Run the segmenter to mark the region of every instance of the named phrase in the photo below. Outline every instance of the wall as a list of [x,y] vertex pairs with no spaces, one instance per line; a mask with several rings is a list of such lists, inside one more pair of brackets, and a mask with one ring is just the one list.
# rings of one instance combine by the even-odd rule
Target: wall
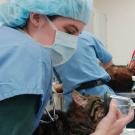
[[100,40],[105,46],[106,47],[107,47],[107,43],[106,45],[107,39],[107,20],[106,15],[102,13],[95,8],[94,8],[92,16],[91,16],[89,24],[87,25],[85,30],[90,32],[94,34],[96,38]]
[[114,63],[119,64],[126,64],[129,62],[132,52],[135,48],[135,0],[94,0],[94,6],[102,13],[106,14],[107,18],[107,47],[108,47],[107,49],[112,53],[114,60],[113,58]]

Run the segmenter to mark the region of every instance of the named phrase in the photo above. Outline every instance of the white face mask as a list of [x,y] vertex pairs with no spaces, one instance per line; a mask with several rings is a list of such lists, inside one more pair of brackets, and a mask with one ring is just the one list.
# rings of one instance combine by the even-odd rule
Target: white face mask
[[54,43],[49,49],[54,65],[58,65],[63,64],[69,60],[73,55],[75,52],[77,47],[77,43],[78,37],[70,34],[68,34],[64,32],[58,31],[55,25],[49,20],[48,20],[53,29],[56,30],[55,40]]

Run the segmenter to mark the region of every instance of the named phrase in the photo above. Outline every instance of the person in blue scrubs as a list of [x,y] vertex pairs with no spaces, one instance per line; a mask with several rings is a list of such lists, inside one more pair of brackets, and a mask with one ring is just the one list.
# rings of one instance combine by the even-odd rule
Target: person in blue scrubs
[[103,84],[91,87],[83,88],[83,87],[79,90],[78,90],[81,94],[88,95],[88,94],[93,95],[103,96],[105,92],[107,92],[113,94],[114,94],[113,90],[105,84],[111,79],[109,75],[106,71],[105,68],[106,68],[112,64],[112,57],[106,50],[102,43],[94,37],[91,33],[87,32],[82,32],[79,37],[78,42],[78,47],[76,52],[72,57],[67,63],[61,65],[55,66],[56,71],[58,74],[62,82],[64,94],[65,102],[64,104],[65,110],[67,109],[72,100],[71,93],[73,90],[79,88],[82,83],[94,81],[98,80],[102,80],[103,82]]
[[77,42],[77,35],[79,35],[89,20],[92,8],[92,0],[26,0],[28,1],[20,0],[10,0],[0,5],[0,22],[3,24],[0,28],[0,124],[0,135],[31,135],[38,126],[46,105],[51,96],[52,76],[52,72],[53,64],[60,64],[66,62],[74,53],[76,49]]

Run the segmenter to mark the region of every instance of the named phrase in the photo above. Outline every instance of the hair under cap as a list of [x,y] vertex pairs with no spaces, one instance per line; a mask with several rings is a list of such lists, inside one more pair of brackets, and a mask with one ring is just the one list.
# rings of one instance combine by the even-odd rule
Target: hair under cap
[[5,25],[12,27],[23,26],[26,24],[28,17],[29,19],[30,12],[38,13],[41,14],[51,16],[57,15],[73,19],[78,20],[86,24],[88,23],[92,10],[93,0],[8,0],[8,1],[2,4],[0,4],[0,22],[4,25]]

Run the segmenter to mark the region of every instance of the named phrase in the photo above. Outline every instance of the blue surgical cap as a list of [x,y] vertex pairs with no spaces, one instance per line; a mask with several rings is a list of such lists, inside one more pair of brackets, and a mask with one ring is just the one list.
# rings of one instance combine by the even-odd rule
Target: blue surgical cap
[[57,15],[73,19],[78,20],[86,24],[88,23],[92,10],[93,0],[9,0],[9,1],[5,3],[0,5],[0,22],[1,22],[5,25],[12,27],[23,26],[25,25],[29,17],[31,11],[32,12],[42,14],[48,16],[52,16]]

